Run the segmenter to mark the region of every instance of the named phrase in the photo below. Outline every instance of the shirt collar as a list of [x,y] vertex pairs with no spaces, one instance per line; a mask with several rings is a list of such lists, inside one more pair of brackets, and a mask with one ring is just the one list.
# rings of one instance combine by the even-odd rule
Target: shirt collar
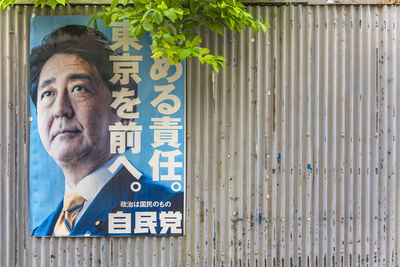
[[107,182],[111,179],[113,175],[108,169],[118,157],[114,157],[105,163],[98,169],[85,177],[73,188],[69,187],[69,185],[65,182],[65,196],[67,192],[74,192],[82,196],[86,201],[91,202]]

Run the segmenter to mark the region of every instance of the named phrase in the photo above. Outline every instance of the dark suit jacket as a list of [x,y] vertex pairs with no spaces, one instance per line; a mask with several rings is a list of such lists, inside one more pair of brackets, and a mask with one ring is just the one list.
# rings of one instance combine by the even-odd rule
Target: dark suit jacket
[[[166,187],[153,183],[150,178],[143,176],[138,180],[134,177],[123,167],[101,190],[81,217],[71,232],[69,236],[82,236],[86,235],[95,236],[104,236],[108,235],[108,213],[114,213],[118,211],[134,213],[135,208],[122,208],[121,201],[157,201],[171,201],[171,207],[167,208],[156,207],[150,208],[136,208],[139,211],[183,211],[183,192],[176,193]],[[55,224],[62,210],[63,203],[62,199],[56,210],[52,213],[37,227],[32,231],[32,236],[52,236]],[[135,193],[130,188],[131,182],[138,181],[141,185],[141,190]],[[127,235],[133,235],[134,221],[134,214],[132,214],[132,234]],[[160,227],[158,224],[157,229],[157,233],[159,233]]]

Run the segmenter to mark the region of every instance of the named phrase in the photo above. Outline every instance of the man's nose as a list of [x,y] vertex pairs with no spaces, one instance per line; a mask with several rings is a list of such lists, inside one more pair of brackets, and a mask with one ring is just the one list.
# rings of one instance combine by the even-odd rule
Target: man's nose
[[53,105],[53,113],[55,117],[65,117],[69,118],[73,117],[74,113],[74,112],[73,108],[71,104],[71,100],[67,92],[67,90],[64,91],[64,92],[57,94],[55,101]]

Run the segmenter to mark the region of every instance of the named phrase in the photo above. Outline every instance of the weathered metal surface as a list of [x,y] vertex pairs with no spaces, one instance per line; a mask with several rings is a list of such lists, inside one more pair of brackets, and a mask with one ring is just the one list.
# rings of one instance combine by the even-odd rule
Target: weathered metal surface
[[[218,75],[196,61],[187,63],[187,175],[186,236],[178,238],[32,238],[29,233],[28,176],[29,117],[28,100],[28,57],[29,23],[33,8],[29,6],[18,6],[0,13],[0,61],[1,109],[0,154],[1,169],[0,197],[1,215],[0,266],[400,266],[400,191],[399,121],[400,89],[398,80],[400,69],[400,10],[398,6],[299,6],[279,7],[250,7],[251,12],[268,20],[272,26],[266,35],[247,32],[241,35],[228,33],[223,37],[201,30],[206,45],[227,58],[227,69]],[[101,8],[96,6],[35,10],[37,15],[89,14]]]
[[399,0],[308,0],[307,4],[312,5],[335,5],[333,4],[340,5],[388,5],[399,4],[400,2]]

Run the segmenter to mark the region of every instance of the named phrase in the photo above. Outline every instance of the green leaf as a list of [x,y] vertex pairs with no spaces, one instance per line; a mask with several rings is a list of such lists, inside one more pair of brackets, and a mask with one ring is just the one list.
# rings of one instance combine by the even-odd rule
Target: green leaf
[[[54,10],[57,5],[58,2],[55,0],[48,0],[47,2],[48,6],[49,4],[53,10]],[[46,1],[42,2],[45,4],[46,4]]]
[[103,20],[104,23],[106,27],[109,27],[111,23],[111,18],[109,16],[105,16]]
[[202,48],[201,54],[206,54],[210,52],[211,51],[207,48]]
[[144,30],[150,32],[152,32],[154,29],[153,24],[147,21],[144,21],[142,24]]
[[64,6],[66,5],[66,0],[57,0],[58,3]]
[[251,27],[252,27],[254,32],[257,33],[258,33],[259,29],[258,24],[254,22],[255,23],[251,23]]
[[147,10],[142,17],[142,22],[146,20],[146,19],[150,14],[151,12],[152,14],[152,10]]
[[152,15],[152,18],[156,24],[157,23],[159,26],[163,20],[163,16],[161,12],[159,10],[155,10]]
[[165,34],[163,35],[163,39],[165,39],[168,43],[172,44],[170,43],[173,43],[178,39],[174,38],[171,34]]
[[133,32],[136,38],[140,39],[141,38],[138,38],[144,34],[144,30],[142,26],[143,25],[138,24],[140,25],[137,25],[137,26],[133,28]]
[[202,54],[203,49],[200,47],[193,47],[193,53],[195,53],[201,56]]
[[162,56],[164,53],[164,51],[157,51],[156,53],[152,53],[154,54],[150,57],[152,58],[155,58],[162,57]]
[[197,45],[202,42],[202,38],[199,36],[195,36],[192,41],[193,45]]
[[97,19],[95,14],[94,16],[92,16],[89,20],[87,24],[87,27],[90,27],[93,21],[94,27],[96,30],[97,28]]
[[184,14],[184,10],[180,8],[176,8],[172,9],[169,10],[173,10],[171,11],[175,12],[175,14],[181,18],[182,18],[183,14]]
[[219,73],[219,70],[218,65],[215,61],[212,61],[208,63],[211,64],[211,65],[216,72]]
[[127,18],[131,15],[130,14],[129,12],[122,12],[119,17],[119,20],[122,20]]
[[204,56],[204,58],[206,62],[210,62],[213,58],[213,55],[209,55],[211,54]]
[[178,55],[180,60],[183,60],[189,57],[192,53],[193,52],[189,49],[178,49],[177,51],[177,55]]
[[214,31],[215,31],[222,36],[223,35],[223,31],[220,25],[214,22],[213,22],[209,24],[210,29]]
[[184,34],[186,37],[186,39],[189,39],[196,36],[197,34],[195,31],[191,30],[190,31],[186,30],[184,33]]
[[110,6],[110,10],[112,10],[116,8],[119,2],[119,0],[113,0]]
[[206,63],[205,62],[204,58],[201,58],[200,56],[199,60],[201,63],[202,64]]
[[182,41],[186,41],[187,39],[185,35],[183,34],[179,34],[175,36],[177,37],[175,38],[177,38]]
[[195,27],[199,26],[199,22],[191,19],[187,19],[189,20],[185,20],[183,23],[183,29],[191,29]]
[[173,30],[169,27],[159,27],[160,32],[166,33],[173,34]]
[[261,28],[264,34],[265,34],[267,29],[266,30],[266,25],[265,25],[262,23],[258,23],[258,24]]
[[168,57],[169,60],[171,65],[175,65],[176,64],[179,62],[179,57],[177,55],[173,54],[169,54]]
[[190,10],[191,9],[185,8],[183,10],[183,16],[190,16],[191,15]]
[[111,16],[111,21],[114,22],[118,19],[119,15],[118,13],[113,13]]
[[159,10],[164,11],[168,9],[168,7],[163,0],[157,7],[157,9],[161,9]]
[[215,60],[220,61],[226,61],[226,58],[221,56],[215,56],[215,58],[214,56]]
[[3,11],[7,6],[11,6],[11,7],[15,4],[15,0],[0,0],[0,7]]
[[169,10],[164,11],[164,15],[173,23],[175,23],[176,19],[177,19],[177,15],[173,11],[169,9]]

